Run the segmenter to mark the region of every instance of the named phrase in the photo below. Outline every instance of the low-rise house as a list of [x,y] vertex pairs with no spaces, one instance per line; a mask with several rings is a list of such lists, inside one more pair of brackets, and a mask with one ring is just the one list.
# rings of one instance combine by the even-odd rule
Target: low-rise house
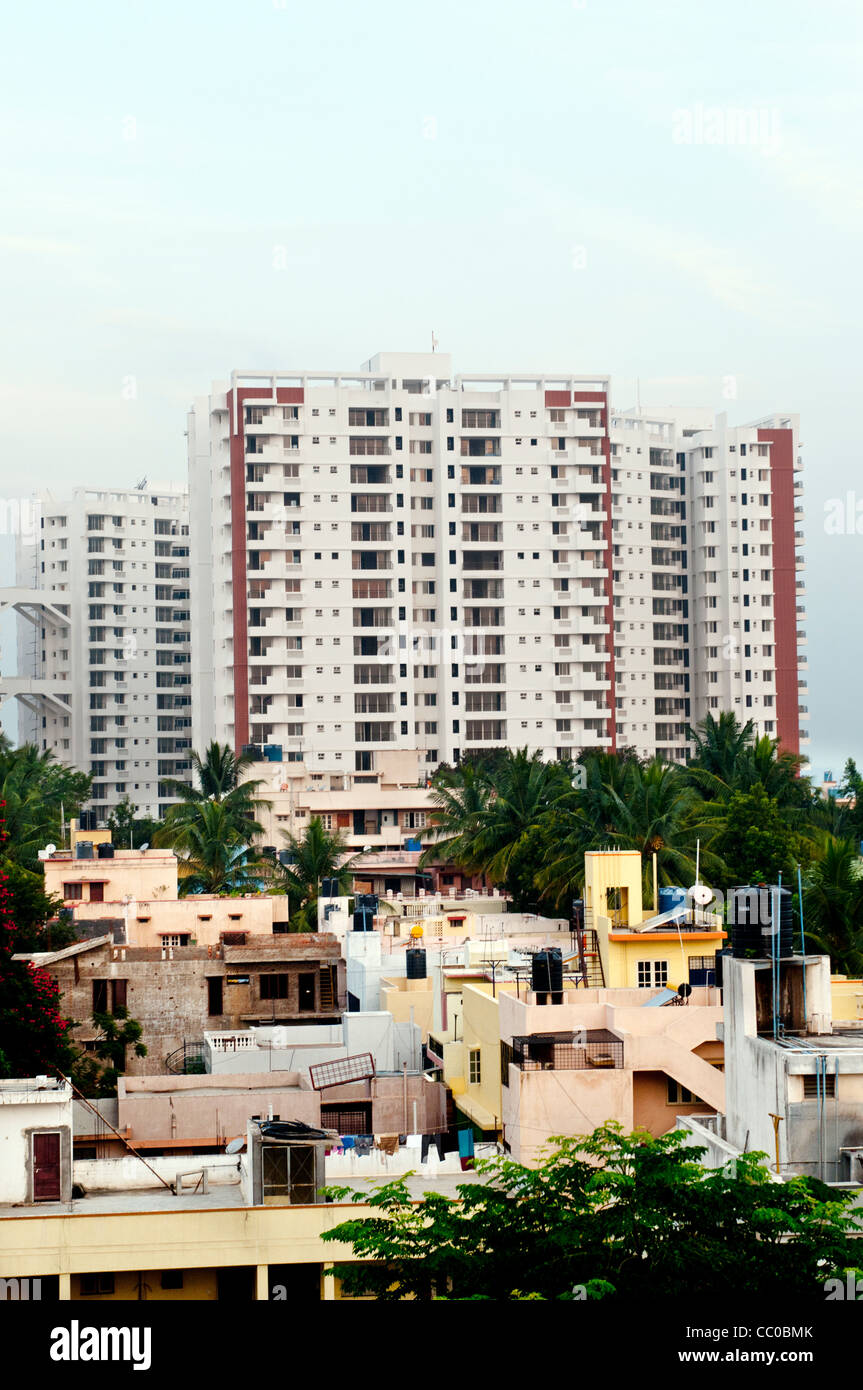
[[761,958],[725,957],[723,964],[723,1019],[719,1029],[724,1040],[727,1102],[722,1116],[706,1119],[699,1115],[680,1123],[693,1135],[693,1142],[708,1145],[707,1164],[719,1167],[741,1150],[763,1151],[780,1176],[810,1175],[827,1182],[863,1182],[863,1027],[857,1020],[832,1018],[830,963],[828,956],[782,954],[774,959],[766,951]]
[[0,1080],[0,1204],[33,1204],[49,1201],[67,1201],[71,1198],[72,1178],[72,1089],[64,1080],[44,1075],[30,1078]]
[[122,1006],[141,1024],[147,1057],[137,1058],[130,1048],[126,1064],[129,1074],[145,1074],[164,1067],[181,1071],[200,1057],[207,1028],[247,1028],[254,1024],[299,1021],[321,1024],[338,1023],[345,1003],[344,967],[338,941],[331,935],[305,934],[254,937],[237,932],[234,944],[228,939],[214,946],[138,947],[116,945],[111,936],[101,936],[58,951],[21,956],[46,969],[60,987],[63,1014],[78,1021],[71,1038],[88,1048],[100,1037],[91,1017],[94,1012],[110,1013]]
[[715,971],[715,954],[724,947],[727,938],[721,915],[696,907],[680,889],[680,902],[671,912],[644,914],[642,888],[642,857],[638,851],[593,851],[585,854],[584,935],[584,971],[586,983],[593,987],[658,988],[701,985],[711,980]]
[[95,845],[84,842],[88,857],[81,857],[82,843],[79,836],[72,850],[54,852],[43,860],[46,893],[60,897],[81,939],[111,932],[116,943],[142,947],[212,946],[218,944],[225,931],[272,935],[287,931],[290,908],[288,897],[258,893],[227,897],[201,894],[178,896],[178,861],[172,849],[115,849],[107,838]]

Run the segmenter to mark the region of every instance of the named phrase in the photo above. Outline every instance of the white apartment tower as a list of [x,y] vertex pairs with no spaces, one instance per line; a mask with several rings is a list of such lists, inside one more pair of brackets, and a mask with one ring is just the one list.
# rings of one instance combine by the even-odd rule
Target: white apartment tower
[[194,404],[189,417],[193,727],[195,748],[214,738],[307,765],[313,781],[348,775],[374,777],[376,751],[419,750],[421,771],[499,746],[526,746],[551,758],[628,745],[683,760],[686,726],[711,709],[731,708],[795,750],[799,745],[796,620],[800,590],[795,565],[796,421],[787,417],[732,431],[708,412],[611,413],[607,376],[454,376],[448,355],[380,353],[357,372],[237,372]]
[[19,677],[14,684],[19,700],[19,742],[30,741],[94,776],[90,807],[103,819],[126,795],[143,815],[159,816],[174,798],[162,782],[167,776],[189,781],[190,707],[188,498],[184,489],[142,487],[129,490],[80,488],[61,501],[44,492],[38,500],[40,519],[37,543],[17,545],[18,603],[28,591],[43,605],[39,621],[19,623]]

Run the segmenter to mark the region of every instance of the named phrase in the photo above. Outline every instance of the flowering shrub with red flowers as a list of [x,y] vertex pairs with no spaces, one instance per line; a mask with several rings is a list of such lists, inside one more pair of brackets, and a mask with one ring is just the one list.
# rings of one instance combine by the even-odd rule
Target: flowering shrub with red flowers
[[[29,962],[13,959],[16,926],[11,906],[7,872],[0,870],[0,1077],[32,1076],[60,1069],[67,1072],[76,1056],[69,1039],[70,1023],[60,1015],[58,986],[47,972]],[[0,802],[0,858],[8,837],[5,821],[5,802]]]

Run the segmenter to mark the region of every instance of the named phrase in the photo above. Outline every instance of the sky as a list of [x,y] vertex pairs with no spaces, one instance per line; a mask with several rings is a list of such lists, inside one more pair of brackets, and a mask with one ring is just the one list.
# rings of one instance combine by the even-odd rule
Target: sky
[[[0,120],[3,147],[0,234],[0,502],[37,488],[184,480],[186,409],[233,368],[351,370],[377,351],[428,351],[433,331],[458,372],[610,373],[614,405],[706,404],[741,424],[772,411],[799,413],[804,457],[810,757],[817,775],[863,753],[855,694],[863,672],[855,619],[863,569],[863,479],[858,421],[861,299],[863,9],[844,0],[726,0],[720,7],[686,0],[494,0],[422,5],[275,0],[87,1],[81,7],[45,1],[8,13]],[[0,536],[0,582],[8,581],[10,537]],[[0,629],[6,671],[14,657],[8,621]]]

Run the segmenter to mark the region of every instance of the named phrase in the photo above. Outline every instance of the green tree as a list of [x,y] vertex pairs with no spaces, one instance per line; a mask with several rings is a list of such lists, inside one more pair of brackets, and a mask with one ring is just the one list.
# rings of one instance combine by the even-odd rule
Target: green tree
[[694,727],[687,728],[687,735],[694,745],[693,755],[688,765],[691,771],[706,774],[729,787],[734,783],[738,763],[744,753],[752,747],[755,740],[754,725],[752,719],[741,725],[734,712],[722,711],[717,718],[710,712]]
[[[27,961],[14,959],[21,939],[14,913],[9,871],[0,869],[0,1078],[20,1077],[68,1069],[75,1055],[69,1040],[70,1023],[60,1015],[58,986],[46,971]],[[6,851],[7,834],[2,817],[4,808],[0,803],[0,856]]]
[[128,1047],[132,1047],[137,1057],[145,1057],[149,1049],[140,1041],[143,1031],[140,1023],[130,1018],[125,1006],[119,1006],[111,1013],[93,1012],[92,1021],[102,1033],[91,1053],[81,1053],[73,1065],[71,1076],[78,1089],[88,1097],[116,1096],[118,1078],[125,1073]]
[[317,931],[317,905],[322,879],[336,880],[341,893],[345,895],[349,894],[353,879],[353,869],[358,856],[351,856],[346,838],[339,833],[325,830],[321,817],[316,816],[311,819],[301,839],[287,832],[283,833],[292,862],[278,869],[280,882],[289,899],[291,908],[290,928],[296,931],[313,932]]
[[185,820],[182,827],[173,837],[173,846],[179,850],[178,862],[179,896],[201,893],[225,895],[236,892],[257,892],[263,887],[267,870],[256,851],[247,844],[243,834],[236,826],[235,806],[222,801],[211,800],[198,803]]
[[[538,878],[559,901],[564,901],[583,885],[583,856],[586,851],[606,849],[634,850],[642,854],[644,904],[652,902],[652,856],[656,853],[658,884],[685,883],[695,880],[697,839],[706,833],[701,799],[677,766],[657,758],[641,761],[629,751],[618,757],[606,754],[585,758],[586,785],[563,800],[543,824],[547,861]],[[703,874],[717,867],[706,850],[701,865]]]
[[803,899],[804,925],[807,951],[814,947],[829,953],[834,971],[854,976],[863,975],[863,877],[861,873],[861,862],[854,845],[848,842],[831,839],[820,859],[810,865],[805,878]]
[[854,1197],[802,1178],[776,1183],[758,1154],[741,1154],[729,1170],[706,1171],[697,1160],[705,1150],[687,1145],[685,1134],[675,1130],[656,1139],[644,1130],[626,1136],[618,1125],[606,1124],[587,1137],[556,1139],[557,1149],[532,1169],[504,1157],[476,1164],[484,1180],[459,1186],[457,1199],[434,1193],[413,1202],[404,1179],[383,1186],[372,1196],[346,1188],[329,1189],[334,1198],[369,1203],[376,1215],[345,1221],[324,1234],[323,1239],[348,1243],[362,1263],[336,1265],[348,1293],[370,1292],[381,1300],[443,1297],[455,1300],[687,1299],[709,1296],[807,1298],[823,1302],[825,1280],[856,1266],[859,1220],[849,1210]]
[[35,871],[39,868],[38,851],[51,841],[60,846],[62,825],[78,814],[90,792],[91,780],[89,776],[57,762],[50,751],[40,751],[32,744],[13,749],[7,745],[0,748],[0,799],[5,805],[5,821],[8,834],[5,857]]
[[14,952],[25,953],[60,949],[76,940],[74,925],[63,923],[57,916],[64,905],[61,898],[44,893],[44,878],[9,859],[0,865],[5,876],[9,908],[14,926],[12,934],[12,944]]
[[786,885],[792,888],[797,862],[808,862],[810,851],[805,841],[789,827],[788,822],[777,802],[769,797],[761,784],[757,782],[750,792],[734,792],[715,824],[716,828],[709,848],[723,861],[725,868],[720,887],[763,882],[776,882],[780,872]]
[[421,865],[444,856],[470,871],[482,871],[491,882],[511,894],[513,908],[520,910],[538,907],[542,895],[536,885],[536,876],[543,856],[539,829],[543,816],[571,791],[568,769],[562,764],[545,762],[538,753],[530,755],[525,747],[519,750],[502,750],[494,762],[486,765],[474,763],[458,770],[449,769],[432,783],[432,798],[435,808],[429,834],[434,843],[423,852]]
[[194,787],[175,779],[166,779],[166,784],[180,800],[170,807],[162,826],[154,836],[152,843],[173,848],[181,855],[198,848],[209,830],[201,812],[208,807],[219,807],[227,845],[233,847],[240,842],[248,845],[263,830],[256,818],[257,811],[270,804],[256,796],[260,781],[242,781],[242,772],[252,760],[251,755],[235,756],[227,745],[210,742],[203,759],[194,751],[190,757],[199,784]]
[[156,834],[160,828],[160,822],[150,817],[137,815],[138,807],[133,804],[127,795],[115,806],[107,819],[107,825],[111,832],[113,842],[117,848],[137,848],[154,843]]

